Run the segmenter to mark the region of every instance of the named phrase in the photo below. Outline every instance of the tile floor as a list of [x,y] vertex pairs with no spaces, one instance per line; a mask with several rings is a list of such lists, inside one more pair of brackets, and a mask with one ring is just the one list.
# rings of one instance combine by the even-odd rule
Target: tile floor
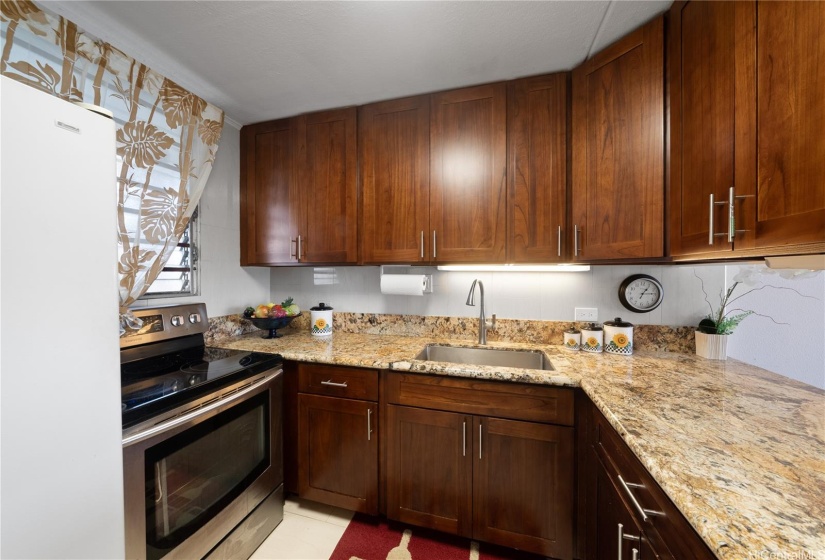
[[329,506],[295,498],[287,498],[284,509],[284,519],[281,523],[252,555],[250,560],[328,560],[340,538],[343,534],[352,517],[352,512]]

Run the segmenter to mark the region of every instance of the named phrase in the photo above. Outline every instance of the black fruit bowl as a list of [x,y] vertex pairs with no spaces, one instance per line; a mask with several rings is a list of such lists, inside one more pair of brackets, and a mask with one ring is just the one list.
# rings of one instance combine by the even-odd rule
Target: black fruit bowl
[[296,315],[277,318],[258,318],[252,317],[248,318],[256,328],[268,331],[268,333],[261,338],[267,339],[278,338],[284,335],[276,333],[277,330],[285,327],[294,319],[301,316],[301,312]]

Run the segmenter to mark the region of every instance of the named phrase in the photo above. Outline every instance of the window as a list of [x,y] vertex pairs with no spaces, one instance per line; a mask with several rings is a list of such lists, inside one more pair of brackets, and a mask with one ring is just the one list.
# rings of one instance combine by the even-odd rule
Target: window
[[197,244],[198,236],[198,210],[196,209],[176,248],[158,277],[140,299],[194,295],[199,295],[197,258],[198,256]]

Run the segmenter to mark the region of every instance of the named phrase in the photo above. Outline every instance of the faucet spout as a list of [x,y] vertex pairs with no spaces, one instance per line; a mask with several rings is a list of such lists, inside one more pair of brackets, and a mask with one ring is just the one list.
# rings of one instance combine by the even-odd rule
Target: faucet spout
[[495,328],[495,315],[493,315],[493,319],[491,324],[487,323],[485,311],[485,300],[483,283],[479,280],[475,279],[472,284],[467,298],[466,305],[471,306],[475,306],[475,292],[476,286],[478,286],[480,294],[479,334],[478,343],[482,345],[487,345],[487,328]]

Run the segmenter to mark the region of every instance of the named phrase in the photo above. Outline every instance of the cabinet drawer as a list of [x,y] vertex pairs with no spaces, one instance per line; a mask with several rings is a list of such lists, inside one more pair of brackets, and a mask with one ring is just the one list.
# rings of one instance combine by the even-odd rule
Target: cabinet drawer
[[378,401],[378,374],[377,370],[324,365],[320,364],[307,364],[301,363],[298,368],[298,392],[322,395],[374,401]]
[[664,558],[690,558],[695,559],[716,558],[695,530],[601,413],[593,406],[593,443],[596,454],[606,470],[613,484],[655,550]]
[[471,414],[572,426],[574,422],[573,411],[574,396],[572,389],[546,386],[422,375],[388,373],[387,378],[387,401],[395,404]]

